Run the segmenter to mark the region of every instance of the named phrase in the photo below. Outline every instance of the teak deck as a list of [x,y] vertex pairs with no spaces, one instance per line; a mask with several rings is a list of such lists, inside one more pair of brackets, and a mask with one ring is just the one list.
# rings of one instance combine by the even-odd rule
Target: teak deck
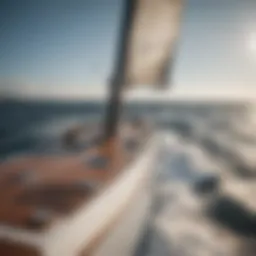
[[20,157],[0,164],[0,224],[12,227],[18,227],[23,229],[36,230],[42,230],[48,226],[57,219],[74,211],[81,205],[88,201],[107,184],[131,161],[135,154],[138,148],[145,138],[145,131],[133,133],[125,132],[117,138],[108,141],[102,144],[96,145],[76,155],[68,155],[30,156]]

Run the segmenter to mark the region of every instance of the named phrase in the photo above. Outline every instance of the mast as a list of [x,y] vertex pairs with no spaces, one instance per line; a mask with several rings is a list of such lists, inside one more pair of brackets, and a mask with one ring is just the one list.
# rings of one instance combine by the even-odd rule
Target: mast
[[142,86],[161,89],[167,88],[170,68],[172,68],[177,41],[179,29],[181,12],[183,7],[183,0],[124,0],[124,8],[122,18],[122,22],[119,41],[112,79],[110,82],[110,96],[107,108],[105,124],[105,140],[116,135],[122,102],[121,98],[122,88],[136,88]]
[[122,19],[122,23],[120,27],[120,36],[117,48],[117,54],[116,59],[114,65],[114,72],[111,79],[110,84],[110,94],[106,114],[104,135],[106,140],[116,135],[122,103],[121,97],[121,93],[125,83],[125,72],[127,67],[127,63],[129,42],[132,26],[132,22],[135,8],[135,4],[136,0],[124,0],[123,9]]

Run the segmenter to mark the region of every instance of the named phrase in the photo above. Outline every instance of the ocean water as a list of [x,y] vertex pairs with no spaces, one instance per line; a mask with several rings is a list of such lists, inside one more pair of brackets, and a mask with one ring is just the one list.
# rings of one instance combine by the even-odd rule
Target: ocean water
[[[205,130],[201,130],[197,136],[184,136],[169,129],[160,156],[161,158],[157,167],[158,176],[154,184],[154,198],[149,227],[140,245],[136,256],[215,256],[256,256],[256,203],[255,199],[256,189],[256,151],[255,134],[252,129],[254,121],[246,120],[245,116],[241,117],[244,121],[242,126],[237,115],[237,119],[228,125],[215,125],[210,129],[214,122],[210,121],[210,125],[206,125]],[[214,180],[216,185],[206,193],[199,193],[196,186],[207,180]],[[212,147],[205,145],[199,138],[206,136]],[[246,148],[250,148],[251,161],[250,162]],[[230,117],[228,123],[232,121]],[[239,124],[235,126],[237,120]]]
[[102,106],[92,103],[79,104],[48,102],[19,102],[8,101],[0,103],[0,114],[1,118],[0,125],[0,158],[4,158],[14,156],[18,154],[23,154],[35,152],[49,152],[60,144],[61,136],[71,127],[82,123],[99,121],[102,115]]
[[[96,122],[100,128],[105,109],[105,104],[90,102],[46,102],[4,101],[0,103],[0,159],[17,155],[35,152],[50,152],[57,148],[61,151],[60,141],[63,134],[70,128],[79,124]],[[123,107],[123,119],[133,116],[140,116],[152,121],[162,129],[171,129],[177,132],[182,132],[187,135],[192,132],[201,132],[205,129],[205,125],[215,120],[214,124],[216,129],[227,128],[230,124],[234,115],[246,116],[244,104],[214,103],[209,104],[203,103],[175,102],[177,103],[136,103],[127,105]]]

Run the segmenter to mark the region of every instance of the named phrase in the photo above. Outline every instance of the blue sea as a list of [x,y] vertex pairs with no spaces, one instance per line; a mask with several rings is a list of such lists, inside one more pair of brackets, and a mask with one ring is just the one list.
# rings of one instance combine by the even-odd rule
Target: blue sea
[[[65,102],[43,101],[25,101],[5,100],[0,103],[0,114],[1,118],[0,125],[0,159],[33,152],[51,152],[55,150],[61,150],[60,141],[63,134],[70,128],[79,124],[96,122],[101,127],[104,116],[106,105],[102,103],[90,102]],[[215,126],[229,127],[230,123],[234,118],[247,115],[247,109],[244,104],[220,102],[216,103],[175,102],[169,103],[150,103],[132,103],[124,105],[122,117],[124,119],[135,116],[144,118],[153,122],[161,129],[171,129],[180,132],[191,133],[191,129],[199,131],[206,123],[208,124],[215,119]]]

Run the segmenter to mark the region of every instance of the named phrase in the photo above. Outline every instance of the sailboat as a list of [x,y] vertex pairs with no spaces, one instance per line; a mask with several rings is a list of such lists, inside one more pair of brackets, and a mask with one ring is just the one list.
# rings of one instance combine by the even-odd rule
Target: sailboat
[[[157,170],[158,158],[163,142],[160,134],[154,133],[140,120],[135,120],[125,123],[120,123],[120,118],[123,93],[133,87],[142,86],[164,88],[167,83],[168,70],[173,61],[174,53],[180,20],[180,16],[183,4],[181,0],[125,0],[118,52],[110,87],[110,97],[108,103],[105,123],[100,137],[92,138],[90,147],[79,153],[70,155],[29,155],[10,159],[1,163],[0,168],[0,195],[2,204],[0,210],[0,255],[9,256],[21,255],[26,256],[38,255],[47,256],[60,256],[93,255],[98,256],[133,255],[147,224],[152,198],[152,183]],[[79,132],[75,128],[69,135],[67,141],[72,144],[77,138]]]

